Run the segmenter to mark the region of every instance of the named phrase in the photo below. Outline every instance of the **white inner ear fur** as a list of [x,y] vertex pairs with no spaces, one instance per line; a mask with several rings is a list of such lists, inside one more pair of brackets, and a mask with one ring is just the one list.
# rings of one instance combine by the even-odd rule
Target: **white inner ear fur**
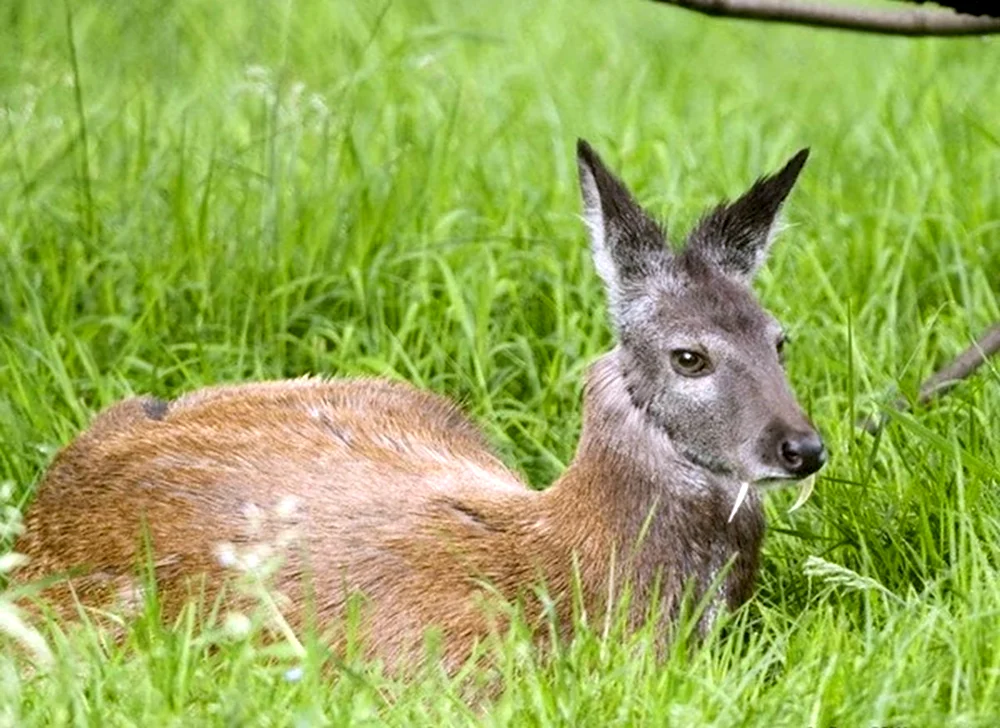
[[768,228],[763,243],[757,247],[754,257],[754,261],[752,269],[749,274],[750,278],[754,277],[766,261],[774,241],[780,235],[786,230],[793,226],[784,221],[783,217],[779,211]]
[[619,296],[620,284],[610,250],[605,219],[602,210],[600,194],[593,175],[587,165],[581,165],[580,174],[583,203],[583,220],[588,229],[595,268],[604,282],[612,301],[616,301]]

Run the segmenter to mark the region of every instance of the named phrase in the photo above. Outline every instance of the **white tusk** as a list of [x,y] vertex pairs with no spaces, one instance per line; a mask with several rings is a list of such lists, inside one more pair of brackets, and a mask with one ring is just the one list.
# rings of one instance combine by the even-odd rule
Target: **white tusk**
[[732,510],[729,516],[727,523],[731,523],[735,517],[738,511],[745,500],[748,494],[750,486],[750,482],[743,482],[738,493]]
[[814,488],[816,477],[814,474],[804,480],[798,496],[795,502],[789,509],[789,513],[793,512],[800,508],[810,497]]

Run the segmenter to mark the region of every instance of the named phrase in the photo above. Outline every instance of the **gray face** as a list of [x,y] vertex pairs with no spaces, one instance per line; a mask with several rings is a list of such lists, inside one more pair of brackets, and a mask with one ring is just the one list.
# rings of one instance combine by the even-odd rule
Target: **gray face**
[[821,439],[794,399],[781,364],[782,328],[758,303],[749,288],[753,274],[764,258],[776,214],[805,162],[806,152],[800,152],[778,174],[758,181],[747,193],[732,204],[719,206],[702,219],[681,254],[670,253],[660,227],[634,202],[624,185],[604,167],[597,155],[582,141],[579,150],[581,183],[597,268],[606,285],[620,342],[623,380],[635,406],[646,413],[651,423],[666,432],[680,453],[701,468],[747,482],[803,477],[821,468],[826,456]]

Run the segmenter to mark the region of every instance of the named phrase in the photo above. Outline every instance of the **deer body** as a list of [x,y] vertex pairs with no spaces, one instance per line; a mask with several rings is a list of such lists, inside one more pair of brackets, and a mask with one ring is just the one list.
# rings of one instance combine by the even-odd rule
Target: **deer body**
[[[344,617],[351,595],[361,594],[362,636],[370,653],[395,664],[416,657],[426,628],[440,628],[448,667],[458,666],[494,625],[488,602],[495,594],[522,603],[530,620],[541,617],[538,585],[552,598],[561,629],[571,626],[575,572],[584,606],[593,615],[611,606],[617,589],[630,585],[636,619],[656,597],[665,621],[672,617],[687,583],[702,592],[722,573],[719,604],[735,608],[751,595],[764,525],[758,489],[729,517],[745,483],[802,476],[822,466],[822,444],[792,399],[774,352],[773,322],[754,300],[744,279],[767,242],[772,219],[799,169],[758,182],[744,198],[710,215],[692,236],[689,257],[670,255],[658,230],[589,148],[580,143],[581,182],[597,265],[607,286],[620,344],[590,367],[585,395],[583,432],[573,462],[557,482],[541,492],[530,489],[490,449],[480,431],[449,401],[406,384],[377,380],[308,379],[208,388],[167,403],[148,397],[129,399],[107,410],[55,459],[26,518],[26,531],[16,549],[30,558],[21,580],[81,571],[47,590],[52,604],[68,615],[76,606],[135,608],[144,529],[148,534],[161,604],[172,615],[189,597],[194,576],[212,598],[235,568],[279,556],[273,586],[287,598],[283,613],[295,625],[314,617],[321,626],[333,627]],[[755,239],[723,218],[755,192],[760,199],[748,215]],[[726,395],[726,375],[745,386],[744,400]],[[688,367],[692,356],[711,362],[711,376]],[[712,246],[733,245],[735,262]]]

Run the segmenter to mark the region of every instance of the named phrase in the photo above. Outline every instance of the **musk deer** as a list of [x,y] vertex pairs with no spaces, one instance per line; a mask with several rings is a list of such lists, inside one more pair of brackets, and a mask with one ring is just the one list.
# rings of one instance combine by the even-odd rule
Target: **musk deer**
[[293,626],[309,618],[331,627],[343,618],[351,593],[361,593],[360,628],[369,653],[395,665],[417,656],[426,628],[439,627],[445,663],[454,667],[496,626],[484,607],[496,596],[522,604],[531,620],[543,616],[536,586],[543,585],[561,628],[571,625],[575,598],[592,612],[607,608],[615,585],[629,584],[636,615],[654,603],[666,627],[687,588],[701,595],[718,578],[715,607],[737,607],[752,594],[764,526],[760,487],[817,472],[826,459],[822,440],[793,397],[782,368],[782,328],[756,301],[749,284],[767,251],[777,214],[808,157],[803,149],[773,176],[761,178],[740,198],[705,214],[680,252],[671,251],[663,231],[585,141],[578,142],[579,179],[594,261],[606,288],[617,346],[590,366],[586,383],[582,434],[573,462],[551,488],[533,491],[491,451],[481,431],[447,399],[395,381],[310,378],[207,388],[168,402],[145,396],[125,400],[100,414],[89,429],[59,453],[42,481],[17,550],[31,558],[20,579],[71,574],[46,589],[56,611],[72,614],[79,606],[132,610],[141,594],[139,574],[149,546],[162,610],[173,615],[190,596],[194,576],[208,595],[218,595],[234,564],[286,547],[272,583],[285,597],[285,616]]

